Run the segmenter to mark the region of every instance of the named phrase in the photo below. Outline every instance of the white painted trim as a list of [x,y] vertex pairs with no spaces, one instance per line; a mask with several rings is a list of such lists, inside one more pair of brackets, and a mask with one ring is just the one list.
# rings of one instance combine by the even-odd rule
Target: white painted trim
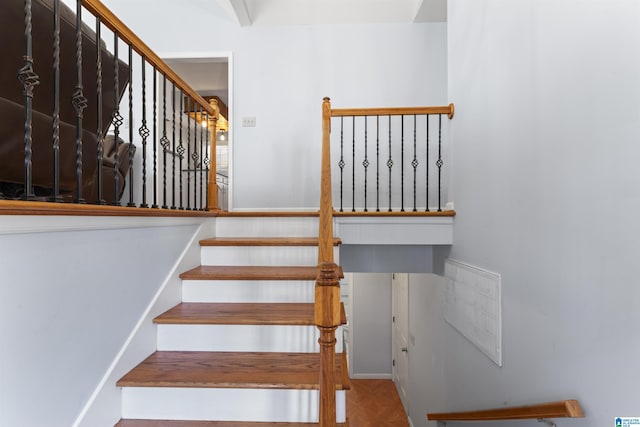
[[181,226],[202,224],[209,218],[195,217],[137,217],[103,216],[99,217],[93,216],[44,216],[8,215],[1,218],[0,225],[0,235],[13,234],[62,232],[100,230]]
[[369,373],[370,374],[365,373],[363,374],[350,374],[350,378],[353,379],[385,379],[392,380],[392,375],[390,374],[385,374],[379,373],[381,374]]
[[148,320],[149,315],[155,306],[158,300],[171,280],[180,273],[178,270],[183,259],[189,250],[195,245],[199,245],[201,233],[207,224],[202,223],[195,232],[190,240],[174,264],[172,268],[133,329],[125,342],[93,392],[85,405],[72,425],[72,427],[79,427],[83,421],[84,418],[109,380],[111,376],[141,328]]
[[298,207],[296,208],[241,208],[233,209],[234,212],[284,212],[282,213],[291,212],[304,212],[315,213],[320,210],[316,207]]
[[408,414],[407,416],[408,422],[410,427],[414,427],[414,425],[412,421],[410,416]]

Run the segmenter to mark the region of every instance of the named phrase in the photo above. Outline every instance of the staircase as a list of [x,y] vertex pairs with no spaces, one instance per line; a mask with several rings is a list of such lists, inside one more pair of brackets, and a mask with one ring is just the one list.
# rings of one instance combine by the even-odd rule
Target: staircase
[[[181,274],[183,302],[154,319],[157,329],[157,351],[120,379],[117,384],[122,390],[122,418],[115,427],[248,427],[252,426],[297,427],[317,425],[319,407],[319,334],[314,322],[314,290],[317,273],[317,238],[309,237],[317,234],[317,219],[305,217],[284,219],[275,217],[247,218],[225,217],[216,219],[216,238],[201,240],[201,265]],[[342,330],[338,328],[336,351],[336,400],[338,425],[346,425],[346,394],[349,384],[346,356],[342,351]],[[334,252],[337,256],[339,240],[334,238]],[[342,308],[342,323],[347,323]]]

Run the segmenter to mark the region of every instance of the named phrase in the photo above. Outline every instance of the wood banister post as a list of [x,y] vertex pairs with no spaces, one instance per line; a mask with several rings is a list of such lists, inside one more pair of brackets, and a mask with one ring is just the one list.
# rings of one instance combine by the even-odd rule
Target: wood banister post
[[319,342],[320,346],[320,400],[319,423],[320,427],[336,427],[336,401],[335,332],[340,323],[340,295],[338,266],[334,263],[333,250],[333,216],[330,153],[330,134],[331,106],[329,98],[324,98],[322,108],[322,155],[319,223],[318,274],[315,290],[314,320],[320,332]]
[[209,178],[208,193],[208,210],[218,210],[218,190],[217,181],[216,146],[216,132],[219,115],[220,110],[216,99],[212,98],[210,101],[210,105],[213,110],[213,114],[209,116],[210,144],[210,155],[209,153],[210,161]]
[[338,267],[334,262],[322,263],[319,269],[319,276],[316,282],[315,293],[315,322],[320,332],[319,342],[320,348],[320,404],[319,423],[320,427],[336,427],[336,377],[335,354],[336,337],[335,332],[340,323],[340,295]]

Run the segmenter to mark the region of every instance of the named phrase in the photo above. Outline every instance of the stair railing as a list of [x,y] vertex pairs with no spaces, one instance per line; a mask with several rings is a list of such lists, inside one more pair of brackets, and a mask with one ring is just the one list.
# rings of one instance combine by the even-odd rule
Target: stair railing
[[335,209],[342,216],[352,214],[384,215],[391,213],[404,213],[442,215],[446,213],[446,196],[445,191],[447,156],[445,118],[452,119],[454,114],[454,104],[443,106],[385,108],[357,108],[329,109],[337,129],[333,142],[337,164],[336,175],[340,186],[335,188],[338,204]]
[[[216,177],[216,125],[220,111],[216,101],[207,102],[99,0],[77,0],[74,12],[58,0],[13,0],[4,5],[0,25],[8,51],[1,69],[0,107],[3,114],[0,130],[3,145],[0,156],[0,209],[20,210],[20,201],[45,202],[52,205],[62,202],[71,203],[86,214],[114,208],[88,209],[79,206],[89,204],[127,208],[171,209],[180,215],[218,209]],[[13,22],[23,22],[23,33],[15,33]],[[95,25],[82,16],[87,11],[95,17]],[[76,12],[72,23],[68,18]]]
[[533,405],[513,407],[488,409],[473,411],[441,413],[431,413],[427,414],[427,420],[442,422],[451,421],[484,421],[537,419],[538,421],[547,423],[550,427],[556,424],[548,419],[565,417],[570,418],[580,418],[585,417],[580,403],[576,400],[564,400],[562,401],[552,402]]

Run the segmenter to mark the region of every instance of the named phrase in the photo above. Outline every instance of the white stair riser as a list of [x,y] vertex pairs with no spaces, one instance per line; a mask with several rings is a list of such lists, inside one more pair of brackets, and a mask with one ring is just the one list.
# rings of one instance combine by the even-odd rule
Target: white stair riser
[[[201,250],[201,265],[208,265],[258,266],[313,266],[318,264],[318,250],[317,246],[204,246]],[[334,249],[334,258],[337,263],[339,252],[336,246]]]
[[318,237],[318,217],[291,217],[269,218],[236,218],[218,217],[216,220],[216,237]]
[[258,303],[264,302],[301,303],[310,303],[314,302],[315,281],[274,281],[202,280],[182,280],[182,302]]
[[[162,324],[158,326],[157,337],[158,351],[220,351],[243,352],[287,352],[302,353],[319,352],[319,332],[317,326],[277,325],[170,325]],[[337,341],[336,346],[336,352],[342,352],[342,327],[339,327],[336,332]]]
[[[318,422],[318,408],[319,394],[317,390],[244,389],[178,388],[124,387],[122,394],[122,417],[138,419],[191,420],[207,420],[261,422]],[[346,422],[346,398],[345,391],[336,391],[337,422]]]

